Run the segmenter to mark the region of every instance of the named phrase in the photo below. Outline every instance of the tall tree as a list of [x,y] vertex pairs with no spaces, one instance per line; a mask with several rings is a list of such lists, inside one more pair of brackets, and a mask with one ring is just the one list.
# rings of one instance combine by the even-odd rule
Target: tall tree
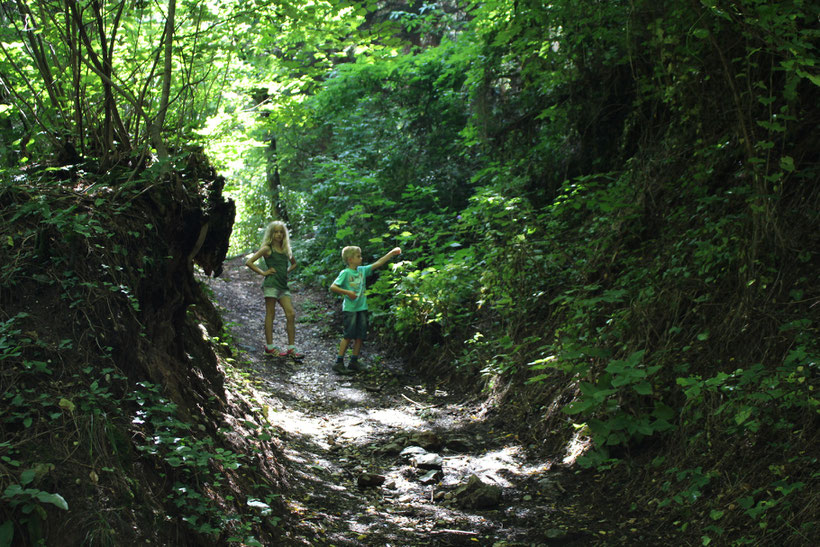
[[219,9],[227,7],[230,18],[248,17],[245,10],[229,0],[224,7],[200,0],[184,4],[184,17],[178,17],[177,0],[169,0],[165,8],[153,3],[133,3],[117,0],[18,0],[0,5],[0,82],[11,107],[3,113],[16,136],[29,144],[27,151],[39,156],[53,155],[63,163],[77,158],[74,149],[91,158],[99,158],[102,170],[135,154],[147,157],[154,148],[160,157],[168,157],[171,135],[188,134],[203,122],[216,105],[231,54],[223,45],[230,45],[232,28],[222,22]]

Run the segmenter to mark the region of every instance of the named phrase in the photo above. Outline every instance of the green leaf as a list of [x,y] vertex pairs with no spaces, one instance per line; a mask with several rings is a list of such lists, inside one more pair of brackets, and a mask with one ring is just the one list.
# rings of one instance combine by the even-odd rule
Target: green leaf
[[252,498],[247,500],[247,506],[252,507],[264,509],[269,509],[270,507],[269,505],[257,499]]
[[53,494],[45,492],[40,491],[36,496],[38,500],[43,502],[52,504],[63,510],[68,510],[68,505],[64,498],[60,495],[55,493]]
[[795,167],[793,158],[789,156],[785,156],[780,159],[780,166],[784,171],[791,172],[795,172]]
[[734,419],[737,425],[739,425],[746,421],[751,415],[753,411],[753,408],[747,406],[742,409],[736,414]]
[[22,472],[20,479],[22,485],[27,485],[33,482],[33,481],[36,476],[36,472],[32,469],[29,469]]
[[75,404],[71,401],[65,398],[61,398],[58,404],[58,406],[62,409],[67,410],[72,413],[75,409]]
[[655,408],[653,412],[652,411],[652,416],[659,420],[671,421],[678,413],[671,407],[663,403],[657,402],[655,404]]
[[12,545],[14,537],[14,530],[13,521],[8,520],[0,524],[0,545],[7,546]]
[[577,400],[564,407],[562,410],[565,413],[570,415],[582,413],[590,408],[594,405],[594,402],[587,399],[585,400]]
[[21,486],[17,484],[11,484],[4,490],[3,497],[8,499],[20,494],[23,490]]
[[544,374],[538,374],[526,380],[525,384],[531,384],[541,382],[550,378],[551,376],[552,375]]
[[803,75],[807,78],[814,84],[818,86],[820,86],[820,75],[816,75],[809,73],[802,73],[802,71],[801,70],[801,75]]

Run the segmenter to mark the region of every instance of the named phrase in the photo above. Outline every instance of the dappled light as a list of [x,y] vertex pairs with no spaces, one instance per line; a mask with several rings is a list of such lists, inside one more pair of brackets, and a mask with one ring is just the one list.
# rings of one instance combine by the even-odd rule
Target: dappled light
[[[549,509],[543,500],[567,492],[551,486],[566,481],[561,472],[551,473],[552,463],[546,459],[532,459],[513,434],[496,429],[500,424],[474,403],[467,403],[445,389],[419,383],[398,359],[386,357],[377,346],[369,360],[373,370],[354,378],[340,376],[330,370],[336,341],[321,334],[320,326],[305,322],[298,328],[307,357],[296,363],[273,358],[252,349],[258,304],[245,271],[229,269],[224,280],[208,280],[233,326],[232,335],[237,346],[249,348],[236,357],[246,364],[250,391],[283,444],[282,454],[294,480],[283,497],[295,520],[294,542],[301,545],[313,533],[333,542],[353,541],[369,545],[427,544],[431,538],[456,538],[495,541],[539,535],[525,519],[536,519]],[[302,287],[294,294],[297,302],[311,309],[327,309],[327,298]],[[502,491],[519,510],[502,509]],[[479,489],[474,502],[469,500],[468,483]],[[538,482],[548,477],[550,485],[546,491]]]
[[0,545],[458,546],[526,547],[603,545],[814,546],[820,533],[820,476],[817,472],[820,371],[820,131],[819,3],[808,1],[397,0],[219,1],[20,0],[0,3]]
[[573,435],[566,447],[566,452],[562,462],[566,465],[571,465],[575,464],[578,458],[583,455],[585,451],[589,449],[591,445],[590,439],[586,434],[582,434],[580,431],[576,431]]

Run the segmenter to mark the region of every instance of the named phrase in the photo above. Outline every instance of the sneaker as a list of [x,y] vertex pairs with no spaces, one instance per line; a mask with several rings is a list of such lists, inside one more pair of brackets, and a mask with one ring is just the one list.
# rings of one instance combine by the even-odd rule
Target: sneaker
[[353,372],[359,372],[363,370],[365,370],[364,369],[360,363],[356,360],[351,360],[349,364],[349,370]]
[[270,348],[264,347],[264,351],[266,354],[270,354],[279,355],[279,350],[275,347]]
[[293,359],[302,359],[306,356],[305,355],[297,352],[293,349],[290,349],[286,350],[279,353],[279,357],[289,357]]
[[332,370],[336,373],[340,375],[350,375],[353,371],[346,367],[342,362],[336,361],[332,367]]

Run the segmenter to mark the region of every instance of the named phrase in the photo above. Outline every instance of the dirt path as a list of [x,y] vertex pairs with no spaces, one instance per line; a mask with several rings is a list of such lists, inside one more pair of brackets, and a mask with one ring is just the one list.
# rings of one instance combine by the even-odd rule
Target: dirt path
[[[598,537],[593,521],[574,505],[573,474],[548,462],[526,461],[523,448],[497,425],[504,421],[487,415],[478,402],[436,388],[415,377],[402,362],[380,350],[376,342],[366,343],[362,358],[369,370],[352,377],[341,377],[331,370],[338,340],[341,304],[325,292],[309,291],[292,282],[294,304],[297,311],[297,347],[307,356],[299,363],[267,356],[262,352],[264,309],[257,278],[239,259],[229,261],[221,278],[208,280],[239,350],[237,364],[255,376],[271,410],[268,415],[280,432],[292,489],[286,495],[291,514],[286,525],[289,545],[382,546],[447,545],[583,545]],[[285,341],[284,316],[278,308],[273,341],[281,347]]]

